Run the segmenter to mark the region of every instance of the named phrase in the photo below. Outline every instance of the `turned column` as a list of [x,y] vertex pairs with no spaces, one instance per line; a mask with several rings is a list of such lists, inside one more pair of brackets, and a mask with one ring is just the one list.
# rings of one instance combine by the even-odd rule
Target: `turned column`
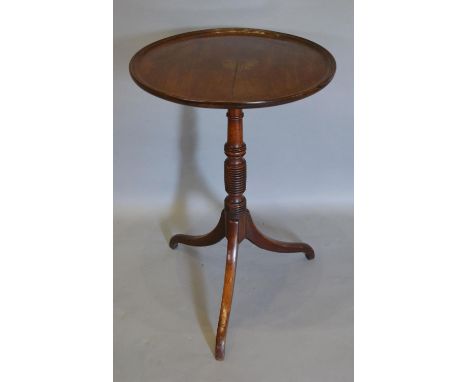
[[246,152],[246,146],[243,140],[243,113],[241,109],[229,109],[227,113],[228,121],[228,134],[226,143],[224,149],[227,158],[224,165],[224,172],[225,188],[228,195],[225,199],[225,209],[227,219],[234,220],[240,220],[246,210],[246,200],[243,194],[246,189],[246,162],[243,157]]

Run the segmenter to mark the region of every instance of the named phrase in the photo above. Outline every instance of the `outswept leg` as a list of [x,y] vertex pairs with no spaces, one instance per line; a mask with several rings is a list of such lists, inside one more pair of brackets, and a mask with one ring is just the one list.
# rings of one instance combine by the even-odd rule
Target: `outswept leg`
[[285,242],[277,240],[270,238],[259,231],[255,225],[253,221],[249,211],[246,211],[246,238],[250,241],[255,245],[263,249],[275,252],[290,253],[303,252],[308,260],[312,260],[315,256],[314,251],[311,246],[305,243],[293,242]]
[[226,266],[223,291],[216,338],[215,357],[218,360],[223,360],[225,353],[225,345],[228,326],[233,296],[234,289],[237,260],[239,229],[239,222],[235,220],[229,220],[228,224],[227,235],[228,244],[227,245],[227,251]]
[[225,214],[224,209],[221,213],[220,219],[216,226],[213,230],[208,233],[204,235],[194,236],[190,235],[178,234],[174,235],[170,240],[169,244],[172,249],[176,249],[179,243],[180,243],[192,246],[207,246],[215,244],[222,240],[226,236],[225,223]]

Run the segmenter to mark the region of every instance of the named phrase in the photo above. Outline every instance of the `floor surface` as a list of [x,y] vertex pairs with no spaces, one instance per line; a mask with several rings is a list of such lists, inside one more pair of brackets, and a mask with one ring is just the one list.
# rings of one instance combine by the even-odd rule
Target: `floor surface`
[[307,262],[303,254],[278,254],[256,248],[248,241],[242,242],[239,249],[235,292],[227,339],[225,361],[214,360],[213,351],[224,273],[226,244],[225,240],[211,247],[197,248],[181,245],[174,251],[167,246],[170,235],[177,233],[200,234],[208,232],[218,220],[220,212],[212,210],[200,218],[194,213],[182,218],[173,214],[166,216],[156,212],[115,211],[114,274],[114,376],[115,382],[258,381],[289,381],[346,382],[353,381],[353,217],[351,208],[328,208],[276,209],[274,214],[250,206],[254,221],[263,232],[279,240],[304,241],[315,247],[316,259]]

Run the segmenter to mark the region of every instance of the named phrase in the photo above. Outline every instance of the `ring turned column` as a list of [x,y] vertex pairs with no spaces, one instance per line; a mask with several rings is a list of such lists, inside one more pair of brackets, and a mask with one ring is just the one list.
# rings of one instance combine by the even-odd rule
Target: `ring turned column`
[[224,150],[227,157],[224,164],[224,174],[225,188],[228,195],[225,199],[225,208],[228,219],[235,220],[239,220],[242,215],[246,210],[246,200],[243,194],[246,189],[246,162],[243,157],[246,152],[246,146],[243,140],[243,113],[241,109],[229,109],[227,113],[228,121],[228,135]]

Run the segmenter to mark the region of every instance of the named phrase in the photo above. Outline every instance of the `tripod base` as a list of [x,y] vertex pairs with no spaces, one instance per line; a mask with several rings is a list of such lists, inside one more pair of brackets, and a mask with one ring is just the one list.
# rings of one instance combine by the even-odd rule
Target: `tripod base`
[[[253,222],[250,212],[247,210],[241,216],[238,226],[238,244],[245,239],[247,239],[260,248],[270,251],[284,253],[298,253],[303,252],[309,261],[315,257],[313,247],[305,243],[295,242],[285,242],[272,239],[260,232]],[[173,236],[170,240],[169,244],[172,249],[176,249],[179,243],[191,246],[209,246],[217,243],[223,239],[229,236],[227,219],[224,209],[215,228],[207,234],[198,236],[179,234]]]
[[176,249],[179,243],[192,246],[207,246],[215,244],[224,238],[228,239],[225,277],[216,339],[215,356],[216,360],[223,360],[225,352],[225,344],[229,318],[232,302],[234,288],[238,247],[243,240],[247,239],[260,248],[274,252],[291,253],[303,252],[309,261],[315,257],[313,248],[305,243],[279,241],[268,237],[259,231],[252,219],[250,212],[247,209],[238,215],[238,220],[229,219],[228,214],[223,209],[218,223],[214,229],[205,235],[195,236],[179,234],[172,237],[169,244],[172,249]]
[[243,140],[243,113],[241,109],[229,109],[227,113],[228,121],[228,135],[224,150],[227,157],[224,164],[224,178],[227,195],[225,199],[225,205],[218,223],[214,229],[205,235],[195,236],[178,234],[172,237],[169,244],[173,250],[180,243],[193,246],[206,246],[214,244],[227,237],[227,257],[223,291],[216,339],[215,356],[218,360],[224,359],[226,336],[233,295],[236,269],[238,246],[245,238],[260,248],[271,251],[288,253],[303,252],[308,260],[314,259],[314,250],[306,243],[291,243],[274,240],[261,233],[255,225],[246,206],[246,199],[243,194],[246,189],[246,162],[244,158],[246,151],[246,146]]

